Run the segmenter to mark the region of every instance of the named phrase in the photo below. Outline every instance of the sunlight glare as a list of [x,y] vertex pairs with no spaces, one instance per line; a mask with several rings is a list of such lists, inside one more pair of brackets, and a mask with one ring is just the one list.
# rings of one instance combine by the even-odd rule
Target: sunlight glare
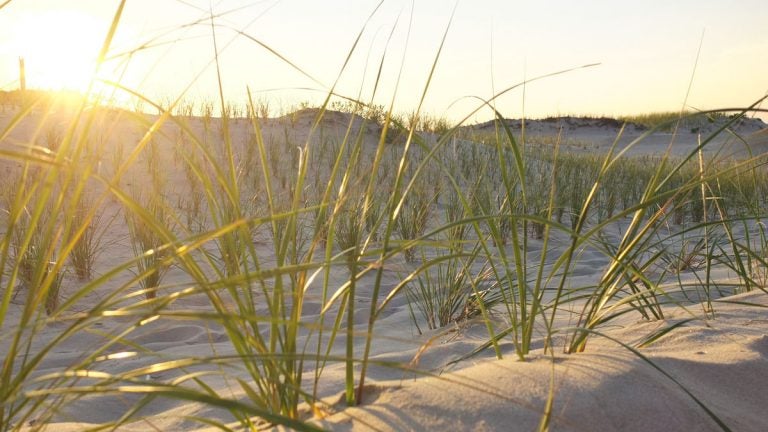
[[94,72],[97,57],[107,29],[107,25],[85,14],[67,11],[50,11],[23,19],[17,24],[16,38],[13,42],[20,57],[24,57],[26,66],[27,82],[29,86],[44,89],[86,91]]

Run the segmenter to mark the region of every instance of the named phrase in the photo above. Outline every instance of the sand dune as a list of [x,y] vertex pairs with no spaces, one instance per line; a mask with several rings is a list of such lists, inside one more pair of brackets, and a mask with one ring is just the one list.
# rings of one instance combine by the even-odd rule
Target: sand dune
[[[697,272],[681,272],[690,292],[670,292],[670,298],[686,299],[685,310],[676,305],[665,306],[663,320],[644,320],[637,314],[625,314],[599,330],[608,337],[592,337],[585,353],[562,354],[569,328],[577,323],[569,313],[557,317],[554,354],[543,352],[545,328],[538,327],[531,354],[523,361],[517,359],[511,341],[501,340],[501,361],[489,350],[449,365],[489,340],[485,326],[478,317],[420,334],[412,323],[408,301],[402,296],[396,297],[376,322],[367,391],[361,407],[343,406],[344,363],[330,362],[324,370],[317,395],[328,403],[326,418],[311,420],[312,424],[334,430],[533,430],[541,425],[550,391],[553,398],[549,423],[551,430],[580,431],[721,430],[718,420],[737,432],[768,430],[768,417],[763,406],[768,396],[768,319],[764,319],[768,296],[760,290],[716,300],[714,319],[704,315],[705,305],[698,302]],[[166,360],[237,355],[224,328],[213,320],[155,319],[137,327],[132,317],[116,317],[102,320],[56,344],[35,370],[32,378],[65,370],[118,334],[126,334],[103,355],[132,352],[130,356],[105,359],[92,367],[98,371],[118,375]],[[277,157],[288,165],[292,149],[307,140],[316,145],[362,132],[366,152],[375,150],[381,128],[344,113],[331,112],[311,131],[317,111],[310,110],[260,123],[266,141],[279,148]],[[237,423],[229,411],[209,405],[159,398],[143,406],[120,430],[189,430],[206,428],[192,416],[225,423]],[[57,431],[80,430],[118,421],[142,399],[141,393],[87,395],[57,408],[44,430]],[[591,144],[585,148],[573,143],[575,151],[604,152],[613,141],[620,125],[609,120],[562,118],[528,122],[530,135],[554,135],[564,126],[566,141]],[[156,141],[159,148],[152,161],[163,166],[168,201],[175,204],[190,196],[191,188],[174,148],[180,132],[175,125],[166,124]],[[130,116],[109,114],[99,118],[104,140],[96,143],[106,155],[99,166],[105,176],[113,171],[109,158],[119,150],[126,159],[144,131]],[[133,276],[128,270],[109,279],[36,334],[30,350],[35,353],[61,333],[72,320],[130,281]],[[45,145],[45,132],[69,123],[65,112],[46,117],[27,117],[11,131],[1,148],[8,149],[34,144]],[[97,276],[132,258],[126,225],[119,216],[106,233],[110,245],[97,258]],[[572,286],[595,285],[610,261],[598,248],[587,245],[580,250],[569,281]],[[212,388],[237,400],[248,400],[236,379],[250,379],[244,367],[233,361],[224,373],[213,367],[205,382]],[[356,324],[361,329],[368,321],[374,277],[370,273],[360,278],[355,300]],[[416,267],[398,256],[384,265],[383,297]],[[308,283],[302,311],[302,321],[315,323],[324,307],[320,282]],[[143,164],[150,158],[144,152],[120,181],[121,187],[148,190],[153,186]],[[250,170],[244,153],[252,135],[251,123],[237,118],[230,125],[242,170]],[[172,294],[194,286],[194,280],[179,267],[170,268],[161,293]],[[263,267],[275,266],[273,242],[267,231],[258,231],[252,240]],[[169,303],[167,311],[211,311],[209,299],[197,293]],[[631,153],[653,154],[665,151],[673,138],[664,133],[646,137]],[[200,365],[189,368],[151,371],[138,378],[155,383],[169,382],[187,373],[205,370]],[[207,133],[201,118],[191,118],[187,124],[194,133],[209,140],[214,149],[222,145],[217,119]],[[650,334],[684,320],[684,324],[635,354],[609,338],[633,346]],[[675,137],[673,153],[682,155],[696,147],[699,134],[688,131]],[[744,130],[754,152],[766,151],[766,130],[754,131],[752,122]],[[335,290],[350,278],[347,269],[340,265],[331,268],[329,279]],[[570,243],[569,235],[553,232],[548,251],[563,251]],[[10,306],[6,326],[19,321],[24,301],[20,296]],[[64,280],[64,299],[84,284],[69,273]],[[331,355],[344,356],[346,338],[342,333],[329,349]],[[646,131],[632,125],[619,145],[623,147]],[[733,270],[721,267],[712,270],[719,281],[734,280]],[[120,305],[139,304],[143,296],[126,296],[133,288],[121,293]],[[620,238],[628,223],[625,218],[605,233]],[[490,317],[499,329],[510,325],[502,312]],[[108,214],[119,214],[121,206],[114,199],[105,202]],[[545,245],[532,238],[529,253],[536,258]],[[20,164],[6,160],[1,168],[9,176]],[[356,336],[355,355],[362,356],[364,335]],[[269,313],[259,293],[255,314]],[[714,145],[737,147],[731,137]],[[0,351],[10,344],[9,336],[0,337]],[[550,269],[559,254],[553,252],[546,265]],[[0,114],[0,128],[12,117]],[[309,337],[310,329],[301,328],[301,337]],[[329,317],[338,315],[338,306],[332,307]],[[428,142],[435,142],[435,135],[424,134]],[[585,303],[573,301],[574,312]],[[306,376],[313,376],[313,366],[307,366]],[[201,225],[211,228],[211,220],[202,220]],[[158,117],[141,116],[150,123]]]

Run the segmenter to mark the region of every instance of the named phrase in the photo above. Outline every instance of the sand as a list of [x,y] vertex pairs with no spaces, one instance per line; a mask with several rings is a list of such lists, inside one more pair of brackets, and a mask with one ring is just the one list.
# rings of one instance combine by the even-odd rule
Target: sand
[[[627,314],[598,330],[608,336],[591,338],[585,353],[563,354],[565,330],[556,335],[554,352],[544,352],[542,337],[536,338],[533,351],[523,362],[516,357],[509,339],[502,342],[503,359],[496,359],[491,349],[448,366],[487,340],[486,328],[476,319],[419,334],[412,324],[405,298],[397,298],[377,321],[367,391],[361,406],[349,408],[339,401],[343,391],[343,364],[330,364],[324,371],[318,394],[327,402],[326,417],[309,421],[330,430],[532,430],[539,427],[550,391],[554,397],[549,424],[551,430],[579,431],[720,430],[717,423],[695,400],[699,400],[733,431],[768,431],[768,417],[764,405],[768,397],[768,294],[758,291],[723,298],[715,302],[715,318],[706,317],[703,305],[690,301],[686,310],[667,305],[664,320],[645,321],[635,314]],[[131,351],[134,343],[150,351],[99,363],[98,370],[116,374],[162,360],[234,353],[223,330],[208,322],[158,319],[132,331],[123,343],[113,346],[109,352]],[[86,396],[63,406],[44,429],[57,432],[81,430],[120,419],[140,398],[137,394]],[[227,411],[196,403],[157,399],[139,411],[141,419],[126,423],[120,430],[189,430],[206,428],[189,415],[229,423],[235,421]],[[109,319],[58,344],[45,357],[33,376],[62,371],[109,337],[131,326],[130,319]],[[587,150],[574,144],[573,151],[604,151],[616,135],[616,127],[580,119],[563,121],[569,125],[569,137],[595,144]],[[97,270],[99,274],[132,257],[124,224],[120,218],[106,233],[110,246],[98,257]],[[265,136],[277,141],[287,129],[293,141],[300,142],[308,138],[314,113],[308,112],[292,117],[265,121]],[[126,154],[141,135],[141,128],[127,119],[111,121],[108,115],[103,120],[106,145],[114,149],[116,140],[124,141]],[[575,285],[594,281],[609,262],[601,253],[588,249],[581,254],[571,282]],[[32,116],[13,129],[2,145],[6,147],[42,141],[41,116]],[[184,175],[175,168],[171,149],[161,145],[161,161],[168,169],[168,189],[181,197],[186,193]],[[248,376],[242,369],[233,368],[227,377],[213,376],[207,382],[215,389],[238,398],[245,397],[233,378]],[[129,272],[114,278],[75,305],[75,310],[86,310],[132,276]],[[360,282],[356,305],[358,326],[366,323],[373,277],[365,276]],[[633,346],[647,335],[683,320],[690,320],[651,345],[632,352],[607,337]],[[668,148],[671,136],[659,133],[632,150],[633,154],[658,154]],[[323,124],[323,135],[342,138],[349,116],[330,112]],[[391,290],[410,268],[403,261],[386,265],[384,288]],[[316,287],[309,289],[302,316],[310,323],[323,308]],[[46,324],[33,341],[32,352],[54,339],[66,322]],[[684,154],[696,146],[698,134],[687,131],[676,135],[673,153]],[[209,310],[204,296],[190,296],[172,305],[172,309]],[[191,281],[180,269],[172,269],[164,281],[170,291],[186,287]],[[18,318],[22,305],[19,299],[12,304],[0,343],[0,352],[8,345],[9,325]],[[248,140],[249,122],[236,120],[231,133],[237,142]],[[173,370],[146,375],[145,380],[164,383],[182,374]],[[253,239],[267,264],[272,253],[269,237]],[[746,130],[756,149],[764,150],[766,131]],[[123,187],[147,186],[138,172],[123,178]],[[82,283],[69,274],[65,282],[64,298]],[[376,145],[378,129],[371,127],[363,131],[368,146]],[[331,279],[340,283],[348,278],[344,269],[334,269]],[[66,112],[47,118],[56,125],[67,125]],[[547,125],[533,123],[531,133],[552,134]],[[629,130],[621,146],[643,134],[642,129]],[[562,248],[568,238],[555,236],[550,247]],[[741,154],[732,141],[719,143],[733,154]],[[734,276],[721,268],[715,274],[722,281]],[[344,355],[341,337],[331,353]],[[201,131],[201,119],[191,119],[192,130]],[[0,127],[10,121],[11,113],[0,114]],[[492,317],[499,326],[505,325],[503,313]],[[4,161],[0,169],[11,172],[15,164]],[[399,364],[399,369],[375,364],[384,361]],[[176,130],[167,124],[162,129],[172,138]],[[356,356],[362,353],[362,337],[356,342]],[[116,202],[107,203],[112,214],[119,210]],[[541,248],[541,242],[532,241],[532,253]],[[695,280],[695,273],[686,273],[685,280]],[[124,299],[126,303],[141,301],[141,297]],[[566,321],[558,323],[563,328],[573,324]]]
[[[540,349],[523,362],[511,355],[502,360],[469,360],[438,376],[416,379],[405,377],[382,384],[365,406],[348,409],[332,416],[321,424],[335,430],[534,430],[539,426],[551,385],[555,384],[550,424],[552,430],[577,431],[612,430],[635,431],[660,430],[720,430],[718,425],[677,383],[681,384],[733,430],[748,431],[764,430],[768,424],[763,403],[768,395],[768,323],[762,309],[724,303],[715,305],[719,312],[716,319],[688,324],[640,352],[646,358],[641,358],[608,339],[594,338],[586,353],[544,355]],[[625,320],[605,333],[619,341],[633,341],[650,330],[684,317],[672,311],[667,321],[650,323]],[[730,300],[768,305],[766,294],[735,295]],[[668,377],[655,368],[662,368]]]

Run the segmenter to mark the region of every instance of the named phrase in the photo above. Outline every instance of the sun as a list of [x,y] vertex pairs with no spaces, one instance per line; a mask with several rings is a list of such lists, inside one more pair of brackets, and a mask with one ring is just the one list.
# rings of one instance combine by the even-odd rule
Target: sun
[[109,25],[89,15],[72,11],[46,11],[23,17],[15,24],[16,29],[12,43],[19,57],[24,57],[27,86],[40,89],[85,91],[94,76],[96,61]]

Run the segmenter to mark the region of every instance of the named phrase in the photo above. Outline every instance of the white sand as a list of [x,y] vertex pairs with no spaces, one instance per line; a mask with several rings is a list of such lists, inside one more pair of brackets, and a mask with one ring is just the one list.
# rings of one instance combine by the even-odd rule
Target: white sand
[[[644,360],[607,339],[595,338],[590,343],[586,353],[549,356],[538,350],[525,362],[518,361],[511,352],[504,360],[466,360],[450,372],[435,377],[415,379],[398,377],[385,383],[364,406],[344,410],[321,423],[336,430],[534,430],[540,423],[552,380],[554,380],[554,402],[551,420],[552,430],[584,431],[607,430],[637,431],[660,430],[719,430],[718,425],[675,383]],[[761,431],[768,427],[764,404],[768,394],[768,322],[765,318],[765,309],[717,303],[717,319],[688,324],[639,352],[684,386],[734,431]],[[632,342],[656,328],[687,316],[672,310],[666,322],[640,322],[629,319],[622,320],[605,333],[623,342]],[[761,293],[736,296],[728,299],[768,305],[768,296]]]

